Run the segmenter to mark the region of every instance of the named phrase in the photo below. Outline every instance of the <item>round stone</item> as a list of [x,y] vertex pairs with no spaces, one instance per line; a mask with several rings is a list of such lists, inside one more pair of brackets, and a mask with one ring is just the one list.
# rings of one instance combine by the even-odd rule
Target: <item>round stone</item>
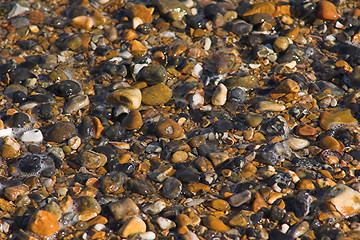
[[260,125],[263,120],[263,118],[260,114],[252,113],[251,112],[247,114],[246,113],[245,120],[249,125],[249,126],[254,127],[256,127]]
[[122,191],[123,184],[124,182],[125,174],[116,172],[108,174],[107,174],[101,177],[100,182],[101,185],[100,186],[101,191],[105,194],[109,194],[118,192]]
[[113,216],[116,221],[122,220],[125,219],[125,220],[135,215],[139,214],[140,211],[138,207],[132,199],[128,198],[123,198],[125,199],[122,199],[118,202],[113,202],[109,204],[109,209]]
[[152,184],[147,181],[143,180],[135,180],[131,179],[127,181],[128,189],[135,193],[137,193],[143,195],[151,195],[155,193],[156,191],[156,190]]
[[229,89],[241,87],[241,88],[250,89],[256,88],[259,86],[257,77],[253,75],[243,75],[245,76],[233,77],[229,78],[224,81],[224,85]]
[[210,215],[203,219],[206,228],[207,226],[210,229],[220,232],[226,232],[230,230],[230,227],[224,224],[221,220],[214,216]]
[[293,150],[299,150],[309,146],[310,144],[310,142],[308,140],[299,138],[291,138],[287,140],[289,143],[290,148]]
[[136,109],[140,107],[142,99],[142,95],[140,90],[136,88],[128,87],[130,88],[122,88],[115,91],[106,96],[106,100],[108,103],[113,104],[122,105],[130,109]]
[[231,22],[230,29],[230,31],[234,33],[235,35],[240,36],[240,37],[249,33],[250,33],[253,27],[252,25],[242,20],[233,20],[235,21]]
[[317,10],[316,14],[318,18],[325,20],[337,20],[339,17],[339,13],[338,15],[336,7],[332,2],[324,0],[319,2],[318,3]]
[[172,155],[171,162],[174,163],[181,163],[186,161],[188,157],[188,153],[184,151],[177,151]]
[[47,211],[41,210],[40,210],[31,216],[28,226],[28,231],[36,235],[47,238],[52,236],[57,233],[60,229],[60,225],[58,221],[55,216],[51,213]]
[[118,232],[122,238],[127,238],[132,235],[139,233],[145,233],[146,231],[146,224],[141,218],[137,217],[133,217],[127,221],[119,230]]
[[340,144],[334,137],[330,136],[326,136],[322,138],[319,143],[320,147],[324,148],[322,149],[340,150],[341,146]]
[[146,88],[142,90],[142,102],[147,105],[156,106],[167,103],[167,102],[171,100],[172,96],[172,90],[164,84],[156,84],[156,85],[149,87]]
[[79,155],[79,159],[80,161],[82,166],[88,169],[96,169],[102,166],[104,166],[107,161],[107,157],[103,154],[92,151],[86,150],[88,151],[84,151]]
[[226,211],[230,210],[230,206],[228,202],[224,200],[220,199],[216,199],[211,202],[211,207],[217,210],[222,211]]
[[19,163],[19,168],[22,172],[30,174],[34,174],[38,173],[41,169],[42,165],[41,157],[37,155],[29,154],[31,155],[27,155],[22,158],[21,159]]
[[226,103],[227,97],[227,91],[228,91],[225,85],[223,84],[219,84],[216,89],[213,95],[211,100],[213,105],[218,106],[224,105]]
[[162,66],[158,64],[154,64],[146,67],[142,68],[138,74],[137,79],[139,81],[143,81],[147,83],[149,85],[153,85],[163,83],[167,80],[167,73],[166,69]]
[[169,199],[173,199],[177,198],[180,194],[182,190],[182,184],[178,179],[170,177],[171,178],[168,178],[164,181],[163,186],[162,195],[165,197]]
[[79,220],[83,221],[87,221],[97,216],[101,211],[101,207],[100,205],[94,197],[90,196],[81,196],[76,200],[77,206],[77,211],[79,215]]
[[248,189],[237,194],[232,195],[229,199],[229,201],[230,205],[234,207],[238,207],[247,202],[251,199],[251,193]]
[[30,122],[30,118],[28,114],[20,112],[13,114],[10,119],[10,123],[9,125],[14,128],[21,128],[25,126],[26,124]]
[[142,117],[140,112],[136,110],[133,110],[129,112],[123,120],[122,123],[123,127],[128,130],[135,130],[140,128],[143,124],[143,122]]
[[48,130],[45,140],[49,142],[61,143],[62,142],[69,139],[72,136],[76,129],[74,124],[70,122],[61,122],[56,124]]
[[77,111],[88,106],[90,103],[89,99],[87,95],[80,94],[75,96],[74,96],[70,98],[68,103],[66,107],[65,108],[65,113],[72,113]]
[[95,22],[91,17],[85,16],[78,16],[74,18],[73,18],[70,23],[73,27],[81,29],[89,30],[94,27]]
[[53,90],[56,95],[60,97],[68,97],[72,95],[77,94],[81,91],[81,86],[77,82],[70,80],[64,80],[54,86]]
[[58,104],[54,103],[45,103],[41,105],[38,113],[39,117],[46,120],[51,119],[57,117],[60,113],[60,109]]
[[276,52],[281,52],[285,51],[288,47],[289,45],[289,41],[287,37],[281,36],[277,38],[276,38],[274,42],[273,47]]
[[158,122],[155,126],[155,132],[158,137],[168,138],[173,139],[178,138],[183,134],[183,130],[181,126],[173,120],[166,118],[168,119],[163,119]]

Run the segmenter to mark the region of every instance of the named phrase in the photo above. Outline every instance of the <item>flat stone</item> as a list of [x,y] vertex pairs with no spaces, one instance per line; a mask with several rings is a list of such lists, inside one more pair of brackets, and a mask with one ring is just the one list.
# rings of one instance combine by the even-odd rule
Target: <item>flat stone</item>
[[271,111],[278,112],[283,111],[287,108],[282,104],[276,103],[268,101],[261,101],[257,103],[256,108],[261,112],[267,111]]
[[72,136],[76,129],[74,124],[70,122],[62,122],[55,124],[53,127],[48,130],[45,140],[49,142],[53,142],[60,143],[68,139]]
[[224,224],[221,220],[216,217],[212,215],[209,215],[203,219],[203,221],[206,227],[208,227],[210,229],[220,232],[226,232],[230,230],[230,227]]
[[21,141],[24,142],[41,142],[43,140],[43,136],[42,132],[38,129],[33,129],[31,130],[30,130],[23,132],[20,138]]
[[308,140],[299,138],[291,138],[287,140],[289,143],[290,148],[293,150],[299,150],[307,147],[311,144],[310,143]]
[[339,218],[343,218],[352,216],[356,214],[360,211],[360,193],[349,187],[343,184],[339,184],[329,189],[325,197],[325,204],[327,208],[334,217]]
[[350,109],[343,110],[341,109],[336,109],[338,110],[325,111],[321,114],[320,119],[320,127],[324,130],[328,130],[341,126],[356,126],[358,125],[358,121],[352,116],[351,111]]
[[338,150],[338,152],[341,148],[341,146],[340,144],[334,137],[330,136],[325,136],[320,140],[319,144],[321,148],[322,147],[324,149]]
[[248,189],[237,194],[232,195],[229,199],[229,201],[230,205],[234,207],[238,207],[247,202],[251,199],[251,193]]
[[156,106],[167,103],[167,102],[171,100],[172,96],[172,90],[164,84],[159,84],[146,88],[142,90],[142,102],[147,105]]
[[176,226],[175,222],[174,222],[169,219],[162,217],[158,217],[156,220],[156,222],[162,230],[170,229],[176,227]]
[[146,206],[142,209],[142,211],[148,214],[154,215],[159,213],[166,207],[166,203],[164,201],[158,200],[160,201],[156,201],[156,202]]
[[173,20],[181,20],[183,16],[190,13],[190,10],[181,2],[177,0],[155,0],[151,2],[156,6],[156,7],[161,14],[166,15],[168,14],[171,15],[171,13],[182,13],[179,15],[173,14],[171,18]]
[[220,199],[216,199],[211,202],[211,207],[217,210],[222,211],[226,211],[231,209],[230,205],[227,201]]
[[249,223],[248,222],[248,221],[243,213],[238,213],[240,214],[237,214],[229,220],[229,224],[234,227],[247,227]]
[[31,216],[28,226],[28,231],[32,233],[41,237],[46,237],[44,238],[50,237],[57,233],[60,229],[60,225],[58,221],[55,216],[51,213],[47,211],[41,210],[39,210]]
[[171,119],[161,119],[155,126],[155,131],[156,135],[160,137],[173,139],[178,138],[183,134],[183,130],[181,126],[178,123]]
[[276,9],[275,8],[274,4],[270,2],[263,2],[261,3],[257,3],[251,6],[251,8],[242,15],[245,16],[249,16],[258,13],[270,14],[270,15],[274,13]]
[[75,96],[74,96],[70,98],[68,103],[66,107],[65,108],[65,113],[72,113],[77,111],[88,106],[90,103],[89,99],[87,95],[80,94]]
[[145,233],[146,231],[146,224],[141,218],[137,217],[133,217],[127,221],[119,230],[118,233],[119,233],[121,237],[126,238],[132,235],[139,233]]
[[229,78],[224,81],[224,85],[229,89],[241,87],[247,89],[251,89],[259,87],[258,80],[258,79],[256,76],[252,75],[244,75],[246,76],[242,76]]
[[106,96],[106,101],[109,103],[113,104],[122,105],[130,109],[137,109],[140,107],[142,99],[142,95],[140,90],[136,88],[128,87],[130,88],[122,88],[115,91]]
[[115,220],[117,221],[125,219],[125,220],[135,215],[139,214],[140,211],[138,207],[132,199],[128,198],[123,198],[125,199],[122,199],[118,202],[114,202],[109,204],[109,208]]
[[137,80],[140,81],[144,81],[149,85],[154,85],[158,84],[163,83],[167,80],[167,72],[165,68],[161,65],[157,64],[154,64],[150,65],[141,69],[137,76]]
[[88,169],[96,169],[102,166],[104,166],[107,161],[107,159],[106,155],[92,151],[86,150],[88,151],[84,151],[79,155],[79,159],[82,165]]

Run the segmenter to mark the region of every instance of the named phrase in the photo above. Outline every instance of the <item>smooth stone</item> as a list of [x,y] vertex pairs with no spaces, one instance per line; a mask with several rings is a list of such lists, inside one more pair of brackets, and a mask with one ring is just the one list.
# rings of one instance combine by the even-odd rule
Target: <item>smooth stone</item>
[[143,195],[151,195],[155,193],[156,191],[155,187],[150,183],[145,180],[138,180],[130,179],[127,181],[128,189],[135,193],[137,193]]
[[53,214],[59,222],[59,220],[60,220],[62,216],[62,212],[60,206],[54,201],[49,202],[51,203],[46,204],[45,208],[44,209],[44,210],[49,212]]
[[109,204],[109,209],[113,216],[116,221],[122,220],[125,219],[125,220],[135,215],[139,214],[140,211],[138,207],[132,199],[128,198],[123,198],[125,199],[122,199],[118,202],[113,202]]
[[229,199],[229,201],[230,205],[234,207],[238,207],[247,202],[250,200],[251,200],[251,193],[248,189],[237,194],[232,195]]
[[356,126],[358,125],[358,121],[353,117],[350,109],[342,110],[343,109],[339,109],[335,110],[325,111],[321,114],[320,119],[320,127],[324,130],[328,130],[339,127],[340,126]]
[[18,185],[7,187],[4,190],[4,196],[7,200],[12,201],[16,201],[18,197],[24,195],[28,194],[29,190],[29,188],[27,185],[21,184],[22,185]]
[[229,220],[229,225],[230,225],[234,227],[247,227],[249,225],[248,221],[243,213],[238,213],[240,214],[237,214]]
[[186,161],[188,158],[188,153],[184,151],[177,151],[172,155],[171,160],[171,162],[177,164],[175,163],[179,163],[186,162]]
[[81,89],[81,88],[80,84],[75,81],[69,80],[64,80],[54,86],[53,91],[57,96],[66,98],[76,94],[80,93]]
[[206,227],[207,227],[213,230],[220,232],[226,232],[230,230],[230,227],[224,224],[221,220],[216,217],[212,215],[208,215],[210,216],[205,217],[203,221]]
[[121,172],[112,172],[114,173],[107,174],[101,177],[100,180],[100,188],[103,193],[106,194],[116,193],[123,190],[123,185],[125,177],[125,174]]
[[263,120],[263,118],[260,114],[254,113],[247,113],[245,117],[245,121],[250,125],[248,126],[255,127],[256,127],[260,125]]
[[221,83],[221,84],[218,85],[213,95],[211,100],[213,105],[217,106],[221,106],[225,104],[227,99],[227,93],[228,91],[225,85]]
[[306,233],[309,229],[310,224],[306,221],[302,221],[302,222],[296,225],[291,229],[289,231],[289,235],[293,237],[295,239],[300,237]]
[[151,9],[148,8],[143,5],[139,4],[133,5],[130,9],[131,14],[135,17],[139,17],[144,23],[152,23],[153,20],[152,13]]
[[243,17],[248,16],[250,16],[257,13],[261,13],[268,14],[272,15],[276,10],[275,6],[273,3],[269,2],[260,2],[262,3],[257,3],[251,6],[251,8],[243,14]]
[[74,124],[70,122],[59,122],[61,123],[57,123],[52,127],[47,132],[45,140],[49,142],[61,143],[62,142],[69,139],[72,136],[76,129]]
[[82,166],[88,169],[96,169],[102,166],[104,166],[107,161],[107,157],[103,154],[92,151],[87,150],[82,152],[79,155],[79,159]]
[[167,118],[165,119],[163,119],[156,123],[155,128],[155,132],[158,137],[167,138],[173,139],[178,138],[183,135],[183,130],[181,126],[178,123],[171,119]]
[[8,16],[7,16],[9,19],[23,14],[24,13],[30,10],[28,7],[20,5],[17,2],[12,8],[8,14]]
[[55,118],[60,114],[61,109],[58,104],[54,103],[45,103],[41,105],[40,104],[40,108],[38,114],[40,118],[47,120]]
[[188,143],[191,147],[196,148],[194,147],[198,147],[204,144],[205,144],[206,139],[204,135],[197,135],[199,136],[195,136],[189,139]]
[[167,102],[171,100],[172,96],[172,91],[169,87],[164,84],[156,84],[156,85],[148,87],[142,90],[142,102],[147,105],[156,106],[167,103]]
[[278,112],[283,111],[287,108],[282,104],[280,104],[268,101],[259,101],[256,106],[257,110],[261,111],[262,112],[267,111],[271,111]]
[[176,227],[176,226],[175,222],[174,222],[169,219],[162,217],[158,217],[156,220],[156,222],[162,230],[165,230],[170,229]]
[[262,128],[268,136],[286,136],[289,134],[290,130],[289,125],[285,118],[280,115],[278,115],[274,117],[270,119],[269,119],[263,123]]
[[19,84],[11,84],[7,85],[3,93],[5,95],[11,98],[13,98],[14,93],[18,91],[24,92],[26,94],[28,93],[28,89],[24,86]]
[[94,218],[95,217],[101,212],[101,207],[100,205],[94,197],[90,196],[81,196],[76,200],[77,206],[76,210],[79,215],[79,220],[83,221],[87,221]]
[[180,194],[182,190],[182,183],[178,179],[171,177],[170,177],[166,179],[163,184],[162,195],[167,198],[169,199],[173,199],[177,198]]
[[194,233],[190,231],[188,231],[182,235],[182,238],[185,240],[199,240],[200,238]]
[[87,95],[80,94],[75,96],[74,96],[70,98],[68,103],[66,107],[65,108],[65,113],[71,113],[76,112],[81,109],[87,107],[90,103],[89,99]]
[[89,30],[93,28],[95,24],[95,20],[90,17],[86,16],[78,16],[74,18],[73,18],[70,23],[73,27],[81,29]]
[[130,88],[125,88],[119,89],[107,95],[106,100],[108,103],[113,104],[122,105],[130,109],[137,109],[140,107],[142,99],[142,95],[140,90],[136,88],[128,87]]
[[43,161],[42,161],[40,156],[32,154],[30,154],[21,158],[19,162],[19,169],[23,172],[29,174],[35,174],[39,172],[41,170]]
[[143,122],[142,117],[140,112],[136,110],[133,110],[129,112],[123,120],[122,123],[123,127],[128,130],[136,130],[140,128],[143,124]]
[[339,218],[344,218],[352,216],[356,214],[360,211],[360,193],[357,191],[343,184],[339,184],[329,189],[325,197],[325,205],[329,211],[334,217]]
[[319,142],[319,146],[326,150],[327,149],[336,150],[340,150],[341,146],[340,144],[334,137],[330,136],[324,136]]
[[274,42],[273,47],[276,52],[281,52],[285,51],[288,47],[289,45],[289,41],[287,37],[281,36],[277,38],[276,38]]
[[291,79],[286,79],[282,81],[279,86],[284,92],[289,93],[298,93],[300,91],[300,87],[298,83],[295,81]]
[[190,218],[188,218],[190,217],[184,214],[180,214],[176,216],[176,222],[177,222],[179,226],[186,226],[191,224],[192,222]]
[[287,140],[289,143],[290,148],[293,150],[299,150],[307,147],[311,144],[310,143],[308,140],[299,138],[291,138]]
[[154,85],[164,83],[167,79],[167,72],[165,68],[161,65],[157,64],[152,64],[141,69],[137,76],[137,81],[144,81],[149,85]]
[[118,232],[122,238],[127,238],[132,235],[139,233],[145,233],[146,231],[146,224],[141,218],[137,217],[133,217],[127,221],[119,230]]
[[316,14],[317,17],[324,20],[337,20],[339,17],[339,13],[338,15],[336,7],[332,2],[324,0],[319,2],[318,3]]
[[60,229],[60,225],[59,222],[53,214],[47,211],[41,210],[39,210],[31,216],[28,226],[28,231],[32,233],[41,237],[46,237],[44,238],[50,237],[57,233]]
[[181,13],[181,15],[172,15],[172,17],[169,17],[173,20],[181,20],[184,15],[190,14],[190,9],[184,5],[185,4],[177,0],[153,0],[152,3],[153,4],[155,5],[157,9],[161,14],[165,15],[173,13]]
[[20,112],[16,112],[18,113],[13,114],[10,119],[9,123],[10,127],[15,128],[20,128],[24,127],[27,123],[30,123],[30,118],[28,114]]
[[159,213],[164,209],[166,208],[166,203],[164,201],[160,200],[158,201],[156,201],[156,202],[146,206],[142,209],[143,212],[148,214],[155,215]]
[[289,142],[285,141],[282,141],[275,143],[261,146],[256,155],[262,162],[271,165],[276,165],[277,161],[282,161],[291,157],[291,153],[290,149]]
[[12,27],[14,27],[16,29],[24,28],[30,26],[30,22],[28,18],[24,17],[17,17],[15,18],[14,18],[10,20]]
[[247,34],[251,32],[253,27],[252,25],[242,20],[235,20],[231,22],[230,27],[230,31],[234,33],[234,34],[238,36],[242,36]]
[[224,85],[229,89],[231,89],[241,87],[247,89],[251,89],[256,88],[259,86],[258,82],[258,78],[254,75],[244,75],[246,76],[233,77],[229,78],[224,81]]
[[21,145],[13,138],[9,136],[4,137],[4,141],[0,147],[0,154],[2,158],[9,159],[14,158],[19,156],[21,152],[20,151]]
[[211,202],[211,207],[217,210],[222,211],[227,211],[231,209],[230,205],[227,201],[220,199],[216,199]]

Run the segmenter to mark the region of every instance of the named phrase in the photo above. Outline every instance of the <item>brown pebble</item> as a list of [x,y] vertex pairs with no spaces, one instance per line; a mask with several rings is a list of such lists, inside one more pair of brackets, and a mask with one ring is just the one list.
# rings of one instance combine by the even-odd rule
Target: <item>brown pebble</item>
[[171,162],[174,163],[181,163],[186,161],[188,157],[188,153],[184,151],[177,151],[172,155]]
[[143,124],[142,116],[141,116],[140,112],[136,110],[133,110],[129,112],[124,119],[123,118],[122,125],[128,130],[135,130],[140,128]]
[[139,233],[144,233],[146,230],[146,225],[144,221],[141,218],[137,217],[133,217],[123,225],[118,231],[121,237],[126,238],[134,234]]
[[58,221],[55,216],[51,213],[47,211],[41,210],[40,210],[31,216],[28,226],[28,231],[32,233],[41,237],[50,237],[56,233],[60,230],[60,225]]
[[226,232],[230,230],[230,227],[224,224],[221,220],[214,216],[210,215],[206,217],[205,217],[203,221],[204,221],[205,226],[206,226],[211,229],[220,232]]
[[338,15],[336,7],[332,2],[328,1],[324,1],[324,0],[319,2],[317,7],[317,11],[316,13],[318,18],[325,20],[337,20],[339,17],[339,13]]
[[79,16],[74,18],[71,20],[71,25],[76,28],[82,29],[89,30],[94,27],[95,22],[94,21],[91,17],[83,16]]
[[320,140],[319,144],[323,149],[340,150],[341,146],[340,144],[334,137],[330,136],[325,136]]
[[155,131],[156,135],[160,137],[173,139],[178,138],[183,134],[183,130],[181,126],[173,120],[171,119],[166,118],[159,121],[155,126]]

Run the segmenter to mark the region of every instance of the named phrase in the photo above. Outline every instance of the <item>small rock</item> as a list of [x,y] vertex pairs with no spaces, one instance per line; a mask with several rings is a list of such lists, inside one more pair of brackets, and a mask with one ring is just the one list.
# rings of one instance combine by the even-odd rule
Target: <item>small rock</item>
[[260,101],[259,103],[258,101],[256,108],[260,111],[262,112],[267,111],[271,111],[278,112],[283,111],[287,108],[282,104],[280,104],[268,101]]
[[289,143],[286,141],[282,141],[275,143],[262,146],[261,146],[256,155],[263,162],[267,164],[274,165],[279,161],[282,161],[291,157],[291,153]]
[[20,150],[21,146],[20,145],[16,140],[9,136],[5,136],[3,144],[0,147],[0,154],[2,158],[9,159],[17,157],[20,155]]
[[321,114],[320,119],[320,127],[325,130],[329,130],[340,126],[346,126],[350,125],[350,126],[354,125],[358,126],[358,121],[352,116],[351,111],[350,109],[342,110],[343,109],[339,109],[337,110],[325,111]]
[[57,233],[60,229],[60,225],[58,221],[55,216],[51,213],[47,211],[41,210],[38,211],[32,215],[29,221],[28,227],[28,231],[38,236],[47,238],[52,236]]
[[165,180],[163,184],[163,188],[162,195],[167,198],[169,199],[173,199],[177,198],[180,194],[182,190],[182,184],[178,179],[170,177]]
[[320,141],[319,143],[320,147],[321,147],[326,150],[326,149],[337,150],[341,150],[341,146],[340,144],[334,137],[330,136],[324,136]]
[[116,221],[122,220],[124,219],[125,220],[135,215],[139,214],[140,211],[138,207],[132,199],[128,198],[123,198],[125,199],[122,199],[118,202],[113,202],[109,204],[109,209],[113,216]]
[[252,113],[251,112],[247,114],[246,113],[245,120],[249,125],[251,127],[256,127],[260,125],[263,120],[263,118],[260,114]]
[[149,85],[154,85],[164,83],[167,79],[167,73],[166,69],[162,66],[158,64],[153,64],[151,65],[150,65],[141,69],[137,76],[137,80],[140,81],[144,81]]
[[156,202],[146,206],[142,209],[143,212],[148,214],[155,215],[159,213],[165,208],[166,208],[166,203],[160,200],[158,201],[156,201]]
[[247,89],[251,89],[256,88],[259,86],[258,82],[258,78],[254,75],[244,75],[246,76],[233,77],[229,78],[224,81],[224,85],[229,89],[237,88],[239,87]]
[[339,17],[339,13],[338,15],[336,7],[332,2],[324,0],[319,2],[318,3],[316,14],[318,18],[325,20],[337,20]]
[[143,124],[142,116],[141,116],[140,112],[136,110],[133,110],[129,112],[124,119],[123,118],[122,125],[126,128],[124,129],[131,130],[135,130],[140,128]]
[[339,218],[345,218],[357,214],[360,210],[360,193],[349,187],[343,184],[339,184],[329,189],[325,197],[325,204],[327,208],[334,217]]
[[276,10],[274,4],[270,2],[260,2],[262,3],[257,3],[251,6],[251,8],[243,14],[244,18],[246,16],[250,16],[257,13],[261,13],[268,14],[272,15]]
[[90,18],[92,17],[84,16],[78,16],[72,19],[70,24],[74,27],[76,28],[88,30],[92,29],[94,27],[95,23],[94,19]]
[[206,217],[205,217],[203,221],[206,227],[207,227],[213,230],[220,232],[226,232],[230,230],[230,227],[224,224],[221,220],[214,216],[210,215]]
[[178,151],[174,153],[171,158],[171,162],[176,164],[177,163],[181,163],[186,161],[188,157],[188,153],[184,151]]
[[211,101],[212,99],[212,104],[216,106],[221,106],[225,104],[227,99],[227,89],[224,84],[219,84],[216,89],[213,95]]
[[94,197],[90,196],[82,196],[78,198],[76,202],[77,204],[77,211],[79,215],[79,220],[83,221],[87,221],[94,218],[95,217],[101,212],[101,207]]
[[172,96],[172,90],[164,84],[156,84],[156,85],[149,87],[146,88],[142,90],[142,102],[147,105],[156,106],[167,103],[167,102],[171,100]]
[[143,195],[151,195],[155,193],[156,191],[156,190],[152,184],[144,180],[135,180],[131,179],[127,181],[128,189],[135,193],[137,193]]
[[234,20],[233,22],[232,20],[230,27],[230,31],[234,33],[234,34],[238,36],[242,36],[247,34],[250,33],[253,27],[252,25],[242,20]]
[[137,109],[140,107],[142,99],[142,95],[140,90],[136,88],[132,88],[128,87],[130,88],[125,88],[119,89],[107,95],[106,100],[108,103],[113,104],[122,105],[130,109]]
[[222,211],[226,211],[230,210],[231,207],[230,206],[228,202],[224,200],[220,199],[216,199],[211,202],[211,207],[217,210]]
[[9,123],[10,127],[16,128],[20,128],[24,127],[27,123],[30,123],[30,118],[28,114],[20,112],[16,112],[18,113],[13,114],[10,119]]
[[66,107],[65,108],[65,113],[71,113],[76,112],[81,109],[87,107],[90,103],[89,99],[87,95],[80,94],[75,96],[74,96],[70,98],[68,103]]
[[298,224],[291,229],[289,231],[289,235],[290,235],[295,239],[300,237],[306,233],[309,229],[309,223],[306,221],[302,221],[302,222]]
[[310,143],[308,140],[299,138],[291,138],[287,140],[289,143],[290,148],[293,150],[299,150],[307,147],[311,144]]
[[38,129],[33,129],[31,130],[30,130],[23,132],[20,138],[21,141],[24,142],[41,142],[43,140],[43,136],[42,132]]
[[102,166],[104,166],[107,161],[107,157],[103,154],[92,151],[86,150],[88,151],[84,151],[79,154],[79,160],[82,166],[88,169],[96,169]]
[[119,233],[121,237],[126,238],[132,235],[139,233],[145,233],[146,231],[146,224],[141,218],[137,217],[133,217],[127,221],[119,230],[118,233]]
[[61,123],[57,123],[52,127],[47,132],[45,140],[49,142],[53,142],[60,143],[68,139],[72,136],[76,129],[74,124],[70,122],[59,122]]
[[168,138],[173,139],[178,138],[183,135],[183,130],[181,126],[173,120],[171,119],[161,119],[155,126],[155,132],[158,137]]
[[246,190],[234,195],[233,195],[229,198],[229,202],[231,206],[236,207],[238,207],[247,202],[251,199],[251,192],[248,190]]
[[285,51],[288,47],[289,45],[289,41],[287,37],[281,36],[277,38],[276,38],[274,42],[273,47],[276,52],[281,52]]
[[170,229],[176,227],[176,226],[175,222],[174,222],[169,219],[162,217],[158,217],[156,220],[156,222],[162,230]]

